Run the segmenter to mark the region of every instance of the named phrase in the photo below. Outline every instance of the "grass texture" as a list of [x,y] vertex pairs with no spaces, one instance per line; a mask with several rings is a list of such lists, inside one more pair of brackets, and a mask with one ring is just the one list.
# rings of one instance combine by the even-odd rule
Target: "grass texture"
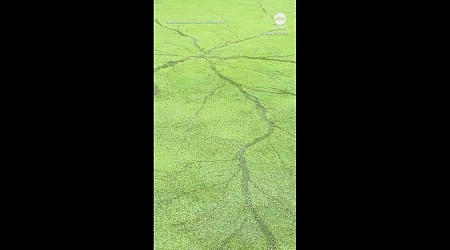
[[[295,69],[296,63],[295,38],[296,30],[295,0],[267,1],[155,0],[154,5],[154,210],[154,246],[156,250],[265,249],[295,249],[296,202],[295,125],[296,101]],[[278,12],[287,16],[284,29],[277,29],[273,17]]]

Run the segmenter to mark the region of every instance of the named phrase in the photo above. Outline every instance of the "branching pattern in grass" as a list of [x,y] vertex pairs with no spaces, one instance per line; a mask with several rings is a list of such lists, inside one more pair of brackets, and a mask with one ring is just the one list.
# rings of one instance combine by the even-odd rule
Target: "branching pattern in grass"
[[[155,32],[162,32],[167,38],[161,38],[161,46],[155,40],[155,83],[154,87],[155,105],[160,105],[155,112],[155,139],[159,146],[155,146],[155,196],[154,201],[156,249],[294,249],[295,241],[295,123],[295,53],[289,42],[282,41],[279,50],[290,53],[270,52],[270,46],[277,47],[280,37],[268,38],[263,34],[274,30],[263,30],[247,36],[228,23],[220,30],[197,36],[184,27],[172,27],[155,17]],[[272,28],[270,20],[274,13],[269,10],[277,4],[271,3],[266,7],[264,1],[256,1],[255,6],[241,9],[267,20],[267,28]],[[239,136],[238,131],[222,126],[227,124],[235,125],[250,131]],[[180,103],[186,103],[183,112],[179,111],[175,97],[180,96]],[[180,147],[172,157],[163,153],[176,146]],[[209,36],[217,37],[217,44],[208,44]],[[221,110],[221,104],[234,103],[226,110]],[[281,82],[280,86],[273,86],[272,82]],[[209,28],[201,27],[197,31],[204,31]],[[179,68],[179,73],[174,72],[174,68]],[[197,27],[190,25],[191,31]],[[259,49],[265,53],[255,53]],[[174,114],[171,119],[167,113]],[[217,123],[213,118],[217,114]],[[245,128],[246,123],[252,127]],[[183,85],[180,81],[189,82]]]

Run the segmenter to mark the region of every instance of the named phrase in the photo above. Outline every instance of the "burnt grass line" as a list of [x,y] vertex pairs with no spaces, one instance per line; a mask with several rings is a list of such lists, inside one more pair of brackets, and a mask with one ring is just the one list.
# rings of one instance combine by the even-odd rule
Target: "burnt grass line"
[[154,85],[153,94],[154,96],[158,96],[160,92],[158,87],[155,83]]
[[[239,168],[230,178],[223,182],[212,185],[209,188],[225,186],[227,188],[233,179],[241,172],[241,190],[244,200],[245,207],[251,212],[253,219],[257,224],[260,230],[264,236],[267,242],[268,249],[276,249],[276,239],[269,227],[257,211],[252,198],[252,194],[249,187],[249,183],[252,182],[250,178],[250,171],[247,164],[247,160],[245,156],[246,152],[255,145],[269,138],[277,127],[274,122],[269,119],[267,110],[258,98],[248,92],[249,88],[223,75],[209,59],[225,60],[242,59],[261,60],[277,62],[291,63],[295,64],[295,61],[279,59],[273,57],[289,57],[287,56],[269,56],[254,57],[242,55],[226,57],[220,57],[208,56],[208,54],[215,50],[227,47],[231,45],[258,38],[264,35],[264,33],[243,39],[240,39],[238,35],[232,31],[228,24],[229,31],[235,35],[239,40],[229,42],[221,43],[211,48],[206,51],[200,47],[196,38],[183,33],[179,30],[167,27],[163,25],[155,18],[155,22],[162,27],[173,31],[184,37],[189,37],[196,48],[204,54],[197,56],[190,56],[177,61],[170,61],[154,69],[154,73],[162,69],[175,66],[179,63],[187,61],[193,58],[201,58],[206,59],[214,73],[221,79],[237,88],[245,98],[253,103],[262,121],[267,124],[268,128],[266,133],[245,144],[238,149],[234,160],[237,160]],[[182,193],[174,197],[155,202],[155,208],[165,205],[171,205],[175,200],[192,195],[204,189],[205,187]],[[223,241],[222,247],[226,246],[237,234],[247,220],[244,220],[240,227]],[[204,98],[202,106],[196,113],[196,116],[204,107],[208,99],[219,89],[225,85],[225,84],[219,86],[212,91]],[[267,89],[258,89],[254,87],[254,91],[270,92],[276,94],[285,94],[296,95],[284,90],[279,90],[271,91]],[[178,173],[181,173],[189,168],[189,163]],[[261,4],[260,5],[263,11],[267,13]]]
[[[214,51],[215,50],[222,48],[227,47],[231,45],[236,44],[250,40],[264,36],[264,33],[261,33],[261,34],[250,37],[244,39],[240,39],[233,41],[229,42],[221,43],[209,49],[204,53],[207,54],[208,54]],[[271,30],[267,32],[273,32],[277,30],[275,30]]]
[[264,9],[260,2],[258,2],[259,6],[263,13],[269,14],[271,17],[273,16],[271,15],[265,10],[265,7]]
[[[243,39],[240,39],[236,33],[232,31],[230,26],[228,25],[229,30],[239,39],[231,42],[221,43],[210,49],[206,51],[198,44],[198,40],[194,37],[186,34],[176,29],[172,28],[166,26],[161,24],[157,18],[155,18],[155,22],[160,26],[166,29],[171,30],[184,37],[187,37],[191,39],[193,44],[199,51],[204,54],[200,56],[189,56],[178,61],[183,62],[196,57],[199,58],[206,58],[206,55],[217,49],[223,48],[233,44],[235,44],[250,40],[261,37],[264,33],[254,36]],[[169,67],[174,66],[178,63],[177,61],[172,61],[165,64],[154,69],[154,74],[161,69]],[[266,57],[260,57],[256,58],[243,56],[243,58],[250,59],[256,59],[274,61],[285,62],[296,63],[293,61],[288,61],[275,59],[271,59]],[[160,90],[156,84],[154,87],[154,96],[159,96]],[[224,60],[233,59],[239,59],[239,55],[227,58],[216,58],[220,60],[222,59]],[[193,52],[185,47],[181,47],[186,49],[191,52]],[[267,32],[277,31],[276,30],[272,30]],[[209,57],[212,58],[214,57]]]
[[267,16],[268,14],[271,19],[273,18],[273,15],[267,12],[265,8],[262,6],[261,1],[258,1],[258,4],[262,12],[266,14]]
[[267,200],[272,203],[276,203],[277,204],[279,209],[281,208],[282,209],[287,210],[291,213],[293,213],[294,212],[283,203],[286,201],[283,201],[280,199],[276,197],[271,195],[266,191],[262,188],[257,185],[254,181],[250,180],[250,182],[258,192],[260,192],[266,199]]
[[[211,58],[221,60],[231,60],[240,59],[259,60],[264,60],[278,62],[282,62],[296,64],[296,61],[286,60],[278,59],[267,57],[256,57],[240,55],[235,55],[237,56],[221,57],[209,57]],[[270,56],[273,57],[275,56]]]
[[196,111],[195,116],[197,116],[204,108],[206,104],[208,99],[213,96],[215,92],[225,86],[225,82],[224,84],[220,85],[214,89],[206,96],[205,96],[201,107]]
[[155,49],[153,50],[159,53],[154,53],[154,55],[169,56],[174,56],[185,57],[185,55],[173,54],[166,51],[158,50],[159,49]]
[[259,92],[264,92],[274,94],[287,95],[296,96],[296,94],[285,90],[276,89],[275,91],[268,90],[263,88],[248,87],[244,87],[247,89]]
[[[163,206],[169,206],[175,201],[182,198],[188,197],[192,195],[201,191],[204,191],[205,187],[202,187],[197,189],[186,192],[182,192],[181,194],[177,195],[174,197],[165,199],[158,201],[154,201],[154,208],[155,210]],[[211,189],[214,188],[218,188],[222,187],[221,190],[224,191],[229,187],[229,183],[234,179],[241,170],[237,170],[236,172],[232,174],[230,178],[224,181],[225,182],[216,183],[207,187],[207,188]]]
[[190,56],[179,60],[173,61],[169,61],[162,65],[157,67],[154,69],[154,73],[158,72],[159,70],[171,67],[173,67],[178,64],[184,62],[188,61],[194,58],[195,57]]
[[222,250],[230,243],[232,239],[239,235],[242,230],[243,227],[246,221],[244,219],[243,221],[240,225],[240,226],[235,229],[231,234],[226,237],[220,245],[218,249],[218,250]]
[[[176,66],[179,63],[185,62],[192,59],[194,57],[188,57],[175,61],[171,61],[167,62],[164,64],[155,68],[154,69],[154,74],[160,70],[163,69]],[[153,95],[156,96],[158,96],[160,93],[160,91],[157,84],[155,82],[154,85],[154,91]]]
[[[241,66],[234,66],[227,64],[215,62],[216,65],[220,65],[225,67],[237,69],[242,71],[246,73],[244,74],[251,74],[253,77],[254,75],[259,76],[264,75],[269,77],[273,77],[274,74],[272,73],[267,73],[257,69],[243,67]],[[293,76],[280,73],[277,73],[277,77],[281,76],[289,78]],[[209,58],[212,59],[218,59],[216,58]],[[242,86],[246,86],[248,85],[244,85]]]
[[291,137],[293,137],[295,139],[296,137],[297,136],[288,131],[283,128],[282,128],[277,125],[275,125],[275,128],[283,132]]
[[286,161],[283,160],[278,150],[277,151],[273,144],[274,143],[270,143],[270,145],[273,150],[277,156],[278,159],[281,164],[282,168],[288,173],[293,175],[294,176],[296,175],[295,168],[291,168],[291,166],[295,166],[295,163],[291,165],[292,164],[287,164]]
[[[246,91],[242,85],[227,77],[220,73],[212,62],[208,60],[211,68],[219,78],[224,80],[237,88],[245,97],[247,99],[254,103],[256,109],[259,113],[261,118],[268,126],[268,130],[265,134],[242,146],[237,152],[236,157],[239,163],[240,169],[237,173],[242,171],[241,189],[246,207],[251,211],[254,220],[265,237],[266,238],[269,249],[274,249],[276,246],[276,241],[275,237],[265,221],[261,217],[254,206],[251,193],[249,187],[250,175],[245,156],[246,151],[255,145],[271,136],[275,128],[275,124],[267,117],[267,110],[257,98]],[[157,207],[161,204],[171,204],[174,200],[191,195],[200,190],[195,190],[190,192],[184,193],[173,198],[158,202],[156,202]],[[166,64],[168,68],[171,65],[177,65],[174,62]],[[229,184],[234,176],[225,182]],[[188,165],[184,166],[187,168]]]
[[166,29],[171,30],[178,33],[180,35],[184,37],[187,37],[191,39],[194,46],[195,47],[201,52],[205,51],[204,50],[198,43],[198,41],[195,37],[185,34],[182,32],[176,29],[165,26],[160,23],[158,19],[155,18],[155,22],[160,26]]
[[229,24],[227,24],[228,31],[233,34],[234,34],[237,39],[240,40],[241,40],[241,39],[238,34],[233,31],[232,30]]
[[[226,192],[222,192],[222,196],[214,206],[204,210],[202,212],[194,214],[197,215],[193,218],[173,223],[171,223],[171,226],[177,227],[192,228],[190,229],[197,228],[198,228],[204,225],[204,223],[208,222],[209,221],[205,219],[217,218],[219,214],[215,212],[219,207],[223,207],[223,204],[219,203],[225,200],[224,194],[226,194]],[[237,210],[241,216],[237,218],[237,220],[241,219],[242,215],[242,211],[243,213],[244,211],[243,207],[239,209],[237,209]]]
[[[216,212],[218,208],[223,206],[222,204],[218,203],[216,205],[211,208],[208,208],[208,210],[203,212],[200,214],[197,213],[195,217],[188,220],[185,220],[180,222],[172,223],[171,226],[178,227],[182,230],[188,232],[194,232],[200,229],[207,230],[207,227],[204,227],[206,223],[210,222],[212,218],[213,219],[217,219],[218,218],[220,214]],[[242,219],[244,210],[243,208],[242,208],[234,210],[240,215],[235,219],[238,220],[238,221]],[[221,202],[225,199],[223,195],[219,201]],[[222,194],[227,194],[224,192],[222,192]]]
[[179,170],[173,171],[169,171],[170,173],[163,176],[157,177],[155,178],[161,179],[177,177],[177,176],[182,174],[186,172],[191,169],[198,169],[208,165],[204,163],[210,163],[208,164],[215,163],[219,163],[219,162],[223,163],[227,162],[231,162],[235,159],[231,159],[229,160],[222,160],[202,161],[196,161],[185,163],[181,169]]
[[211,30],[211,32],[212,32],[219,38],[223,41],[225,42],[229,42],[230,41],[222,37],[221,33],[220,35],[216,30]]
[[[208,54],[217,49],[223,48],[235,44],[250,40],[264,36],[264,33],[243,39],[240,39],[238,35],[231,31],[230,27],[230,31],[238,37],[238,40],[227,42],[221,43],[207,50],[207,51],[198,44],[198,40],[194,37],[187,35],[176,29],[172,28],[170,28],[161,24],[158,19],[155,19],[155,21],[158,25],[162,27],[176,32],[180,35],[184,37],[188,37],[192,40],[194,47],[196,47],[199,51],[204,53],[204,55]],[[266,31],[269,32],[273,32],[277,30],[275,28],[274,30]]]
[[239,148],[236,155],[242,173],[241,186],[242,196],[243,194],[246,207],[250,209],[254,220],[265,237],[269,249],[274,249],[276,246],[276,241],[275,237],[265,221],[261,217],[254,206],[251,193],[249,189],[250,173],[245,155],[248,150],[255,145],[268,138],[273,134],[274,128],[274,123],[267,117],[267,110],[257,98],[249,93],[238,83],[222,74],[210,60],[210,68],[215,72],[217,76],[234,86],[243,94],[245,98],[254,103],[255,107],[258,112],[261,119],[267,124],[268,128],[267,132]]
[[183,46],[182,45],[171,42],[163,42],[166,44],[170,44],[180,48],[182,48],[193,54],[197,53],[194,51],[193,51],[187,47]]
[[183,55],[172,54],[166,53],[154,53],[155,56],[165,56],[170,57],[168,56],[173,57],[186,57]]

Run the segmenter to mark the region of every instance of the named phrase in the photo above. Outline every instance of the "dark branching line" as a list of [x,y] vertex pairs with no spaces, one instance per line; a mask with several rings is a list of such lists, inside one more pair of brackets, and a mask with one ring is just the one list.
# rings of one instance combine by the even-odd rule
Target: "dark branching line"
[[247,86],[244,88],[251,90],[259,92],[264,92],[274,94],[287,95],[296,96],[296,94],[288,91],[287,90],[283,90],[274,88],[270,88],[273,90],[268,90],[267,88],[257,87],[253,87]]
[[[253,184],[257,190],[267,196],[267,193],[258,187],[250,178],[250,170],[247,163],[246,152],[255,145],[269,138],[274,132],[275,128],[280,128],[276,126],[272,120],[268,117],[268,113],[266,108],[257,97],[247,91],[252,90],[277,94],[296,95],[288,91],[272,88],[250,87],[239,83],[225,76],[217,69],[215,64],[210,59],[224,60],[245,59],[289,63],[295,64],[295,61],[280,59],[278,58],[290,56],[265,56],[255,57],[242,55],[226,57],[221,57],[209,56],[210,53],[216,50],[261,37],[264,33],[254,36],[242,39],[228,26],[228,30],[236,36],[237,40],[220,43],[206,51],[198,44],[198,40],[194,37],[186,34],[176,29],[164,26],[156,18],[155,21],[159,26],[177,33],[179,36],[190,38],[195,48],[204,54],[197,56],[191,56],[175,61],[170,61],[154,69],[154,73],[166,68],[173,67],[180,63],[185,62],[194,58],[203,58],[209,63],[210,67],[216,75],[227,83],[237,88],[242,95],[253,104],[261,119],[267,126],[267,131],[262,135],[243,145],[237,151],[234,160],[223,160],[229,162],[237,159],[239,169],[233,173],[231,177],[224,181],[215,184],[208,187],[209,188],[219,187],[221,191],[225,191],[237,174],[241,173],[241,190],[244,200],[245,208],[251,212],[253,219],[266,239],[269,250],[276,248],[276,239],[269,227],[257,211],[253,201],[252,194],[249,187],[249,183]],[[170,205],[176,200],[181,198],[190,196],[205,189],[204,187],[186,192],[182,192],[174,197],[165,199],[155,202],[155,208],[165,205]],[[187,163],[181,170],[174,172],[166,177],[173,179],[173,176],[177,176],[187,171],[197,164],[197,168],[204,163],[212,163],[220,161],[199,161]],[[235,237],[240,233],[247,220],[244,220],[236,230],[224,239],[219,249],[223,248]],[[225,83],[213,89],[203,100],[203,103],[196,115],[204,108],[208,100],[214,93],[225,85]],[[258,4],[263,12],[270,15],[263,7],[259,1]],[[155,86],[155,91],[158,91],[157,86]]]
[[173,54],[165,51],[157,50],[159,49],[155,49],[153,50],[160,53],[154,53],[154,55],[167,56],[174,56],[185,57],[185,55]]
[[191,39],[194,46],[195,47],[200,51],[203,52],[204,49],[198,44],[198,40],[194,37],[186,34],[176,29],[172,28],[166,26],[161,24],[158,19],[155,19],[155,22],[160,26],[166,29],[171,30],[175,32],[184,37],[187,37]]
[[182,59],[174,61],[169,61],[162,65],[155,68],[154,69],[154,73],[158,72],[159,70],[171,67],[173,67],[178,64],[184,62],[188,61],[194,58],[192,57],[187,57]]
[[153,93],[154,97],[155,97],[159,96],[160,92],[159,88],[155,83],[154,85]]
[[275,129],[276,128],[283,132],[291,137],[295,139],[296,137],[296,136],[285,129],[280,127],[277,125],[275,125]]
[[[224,192],[228,189],[223,189],[225,190],[219,190],[220,192],[220,198],[217,202],[216,201],[214,206],[210,207],[202,212],[197,213],[192,219],[189,219],[181,221],[175,223],[171,223],[172,226],[178,227],[182,227],[185,229],[189,228],[190,229],[198,228],[204,226],[205,223],[209,221],[205,219],[211,219],[218,218],[219,214],[215,212],[219,209],[223,207],[223,203],[226,198],[227,200],[227,195],[226,197],[227,192]],[[242,208],[237,210],[241,215],[244,209],[242,209]],[[237,220],[241,219],[242,215],[237,219]]]
[[180,48],[184,49],[193,54],[196,52],[194,51],[193,51],[187,47],[183,46],[182,45],[171,42],[164,42],[164,43],[173,45]]
[[[216,203],[213,207],[209,207],[206,211],[199,213],[197,213],[195,217],[191,219],[185,220],[179,222],[173,223],[170,225],[177,227],[181,227],[185,230],[190,231],[194,231],[199,228],[204,228],[205,224],[213,219],[217,219],[219,217],[219,213],[215,213],[219,208],[223,208],[223,204],[221,204],[227,197],[225,196],[226,192],[222,192],[226,190],[220,190],[221,192],[221,198]],[[237,209],[236,212],[241,215],[239,216],[238,216],[237,220],[239,220],[243,217],[242,215],[244,211],[243,207],[242,209]]]
[[246,207],[251,211],[254,220],[265,237],[266,238],[269,249],[274,249],[276,246],[276,241],[275,237],[265,221],[262,218],[257,211],[252,200],[252,196],[249,188],[250,172],[245,155],[248,150],[255,145],[268,138],[273,134],[274,128],[274,123],[267,117],[267,109],[262,104],[259,99],[247,92],[243,86],[235,81],[225,76],[216,68],[215,64],[210,61],[208,61],[212,70],[214,71],[217,76],[237,88],[245,98],[252,102],[255,106],[255,108],[258,112],[261,119],[267,124],[268,128],[267,132],[239,148],[236,155],[242,173],[241,180],[241,189]]
[[231,241],[234,238],[240,234],[244,225],[246,221],[244,220],[243,220],[239,227],[236,228],[231,234],[226,237],[220,245],[218,249],[221,250],[225,249],[225,248]]
[[190,191],[183,191],[178,195],[174,197],[169,198],[158,201],[154,201],[154,206],[155,210],[158,209],[163,206],[170,206],[173,202],[182,198],[188,197],[193,195],[201,191],[204,191],[206,187],[207,189],[218,188],[223,191],[227,190],[228,187],[231,182],[237,175],[240,171],[241,170],[238,170],[232,174],[231,177],[226,180],[222,182],[216,183],[207,187],[204,186],[194,190]]
[[258,192],[260,192],[266,199],[267,200],[272,203],[275,203],[280,207],[287,210],[292,213],[293,211],[285,204],[283,203],[286,201],[283,201],[277,197],[269,194],[269,193],[262,188],[257,185],[254,181],[250,180],[250,182]]
[[183,57],[183,56],[175,54],[160,53],[154,53],[155,56],[166,56],[179,57]]
[[224,86],[226,85],[224,84],[222,84],[220,85],[214,89],[206,96],[205,96],[201,107],[196,111],[195,115],[197,116],[204,108],[206,104],[208,99],[213,96],[215,92],[220,89]]
[[229,42],[229,41],[222,37],[221,33],[220,35],[216,30],[212,30],[210,31],[217,35],[217,37],[219,37],[222,41]]
[[231,28],[229,24],[227,24],[228,31],[233,34],[234,34],[237,39],[240,40],[241,40],[241,39],[238,34],[234,32]]
[[184,166],[180,169],[175,171],[171,171],[167,174],[163,176],[157,177],[155,178],[161,179],[168,178],[172,178],[177,177],[177,176],[186,172],[191,169],[199,169],[203,167],[208,166],[208,164],[215,163],[222,163],[231,162],[235,159],[230,159],[232,160],[220,160],[200,161],[195,161],[189,162],[183,165]]
[[[233,41],[229,42],[221,43],[210,49],[206,51],[206,54],[212,53],[211,52],[221,48],[227,47],[231,45],[236,44],[250,40],[252,40],[260,37],[265,35],[266,34],[262,33],[261,34],[250,37],[244,39],[240,39]],[[277,30],[270,30],[272,31],[268,31],[268,32],[272,32]]]
[[[286,163],[283,159],[280,154],[276,149],[272,143],[270,143],[270,145],[277,156],[278,159],[281,164],[282,167],[287,173],[292,174],[295,176],[296,175],[295,168],[291,168],[291,166]],[[295,164],[294,165],[295,167]]]
[[[278,62],[282,62],[291,63],[295,64],[296,62],[297,61],[279,59],[267,57],[258,57],[239,55],[234,55],[236,56],[222,57],[209,57],[213,59],[224,60],[230,60],[241,59],[260,60],[264,60]],[[270,57],[275,57],[273,56],[272,56]]]
[[272,15],[266,11],[266,9],[262,6],[261,1],[258,1],[259,6],[262,12],[268,15],[269,15],[269,16],[272,20],[273,16],[274,15]]
[[[222,63],[218,63],[222,60],[215,61],[215,64],[226,67],[235,69],[240,70],[246,73],[247,74],[252,74],[252,76],[259,76],[263,75],[268,76],[272,78],[274,74],[272,73],[267,73],[258,69],[252,68],[248,68],[240,66],[233,66],[228,64]],[[280,73],[277,73],[277,77],[281,76],[289,78],[293,76]],[[214,60],[216,60],[213,58],[209,58]]]

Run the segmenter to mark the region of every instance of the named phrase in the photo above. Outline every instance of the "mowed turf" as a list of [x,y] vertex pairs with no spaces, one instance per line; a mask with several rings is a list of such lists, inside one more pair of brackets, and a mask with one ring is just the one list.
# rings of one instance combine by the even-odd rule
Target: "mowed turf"
[[[159,250],[191,249],[195,250],[226,249],[295,249],[296,204],[295,125],[296,88],[295,83],[295,1],[264,1],[156,0],[154,8],[154,83],[154,247]],[[284,29],[277,31],[272,16],[277,13],[284,13],[287,18]],[[215,24],[172,24],[167,21],[214,20],[221,22]],[[270,35],[265,32],[287,32],[287,35]]]

